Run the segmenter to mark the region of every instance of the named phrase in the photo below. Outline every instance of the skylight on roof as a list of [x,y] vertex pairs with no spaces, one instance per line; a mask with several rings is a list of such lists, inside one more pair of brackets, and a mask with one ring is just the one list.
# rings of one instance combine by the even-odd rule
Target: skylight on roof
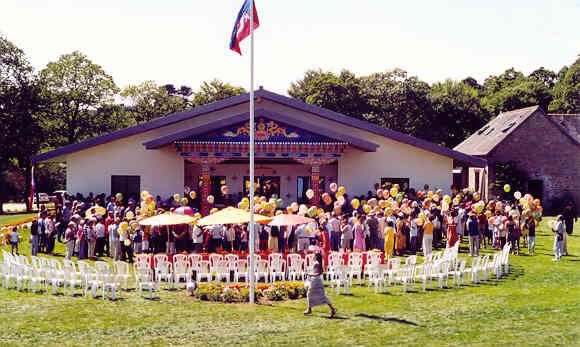
[[513,121],[509,123],[501,130],[501,131],[505,133],[505,132],[509,131],[512,127],[516,125],[517,122]]

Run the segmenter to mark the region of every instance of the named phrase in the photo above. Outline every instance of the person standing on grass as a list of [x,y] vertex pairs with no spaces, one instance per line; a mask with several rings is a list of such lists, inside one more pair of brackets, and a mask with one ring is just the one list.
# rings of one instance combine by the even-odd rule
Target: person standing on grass
[[19,245],[20,237],[16,226],[12,230],[12,231],[10,234],[10,238],[9,238],[11,246],[11,254],[14,255],[14,251],[16,250],[16,253],[18,256],[19,252]]
[[38,250],[38,222],[37,220],[33,220],[31,224],[30,230],[31,236],[30,240],[31,244],[31,255],[33,256],[37,256]]
[[102,218],[99,218],[95,227],[96,243],[96,247],[95,252],[99,257],[103,257],[105,253],[105,239],[106,241],[105,234],[106,234],[105,230],[105,226],[102,220]]
[[467,231],[469,239],[469,243],[470,255],[471,257],[475,257],[479,256],[479,230],[478,225],[477,218],[474,214],[470,214],[468,218],[467,227]]
[[49,215],[45,218],[46,228],[46,253],[49,254],[53,252],[55,244],[56,234],[56,226],[55,222],[54,217],[53,215]]
[[65,257],[68,261],[72,258],[74,251],[76,239],[76,233],[77,227],[75,223],[71,221],[72,222],[69,222],[67,227],[65,231],[64,239],[66,247],[66,253]]
[[91,217],[88,221],[87,226],[88,224],[87,242],[88,240],[88,258],[90,259],[94,259],[95,257],[96,240],[97,238],[95,228],[96,221],[95,219]]
[[346,252],[351,250],[350,246],[351,242],[352,239],[353,241],[353,231],[351,226],[346,218],[345,218],[341,220],[341,250],[342,252]]
[[529,216],[526,221],[526,225],[528,233],[528,254],[531,255],[535,255],[535,253],[536,229],[535,221],[533,217],[534,216]]
[[330,318],[334,317],[336,313],[336,310],[333,306],[330,301],[325,294],[324,285],[322,281],[323,270],[322,261],[322,253],[316,253],[315,257],[315,261],[312,268],[312,272],[308,273],[308,276],[310,281],[310,285],[307,292],[308,306],[307,310],[303,312],[306,315],[311,315],[313,307],[324,305],[328,305],[331,311]]
[[395,230],[394,226],[395,226],[394,222],[392,220],[388,220],[384,232],[384,244],[385,260],[387,260],[393,258],[393,254],[395,243]]
[[560,261],[562,256],[562,244],[564,236],[564,233],[563,216],[559,214],[553,228],[554,236],[554,261]]
[[423,235],[422,246],[423,252],[425,257],[430,255],[431,253],[432,255],[433,241],[433,237],[434,225],[433,221],[436,217],[432,214],[430,214],[426,220],[424,225],[423,228]]
[[572,235],[573,231],[574,222],[577,222],[577,215],[576,208],[573,201],[569,201],[567,205],[566,205],[562,214],[563,215],[563,219],[565,226],[565,230],[568,235]]

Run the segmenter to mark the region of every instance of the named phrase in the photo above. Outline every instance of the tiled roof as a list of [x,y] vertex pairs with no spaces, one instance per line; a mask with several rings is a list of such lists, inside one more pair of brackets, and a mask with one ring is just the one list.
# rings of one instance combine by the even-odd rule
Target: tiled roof
[[483,156],[488,154],[518,127],[528,119],[533,114],[538,111],[543,113],[543,111],[538,105],[501,113],[454,148],[454,150],[462,152],[470,155]]

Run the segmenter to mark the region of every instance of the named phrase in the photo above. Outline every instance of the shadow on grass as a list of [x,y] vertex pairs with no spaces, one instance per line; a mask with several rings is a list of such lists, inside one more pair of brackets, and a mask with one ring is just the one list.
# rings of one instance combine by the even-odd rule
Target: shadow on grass
[[394,317],[385,317],[374,315],[370,315],[363,313],[359,313],[354,316],[356,317],[367,318],[369,319],[382,321],[387,322],[393,322],[410,325],[413,326],[420,326],[419,324],[403,319],[398,318]]

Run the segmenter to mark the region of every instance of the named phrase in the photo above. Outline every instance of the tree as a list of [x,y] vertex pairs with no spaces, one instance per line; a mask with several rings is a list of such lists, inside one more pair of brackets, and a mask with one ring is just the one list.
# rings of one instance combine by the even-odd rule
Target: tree
[[63,55],[55,62],[51,62],[40,72],[40,83],[42,87],[42,94],[49,106],[39,119],[47,137],[49,146],[60,146],[77,142],[86,138],[93,137],[99,130],[106,119],[95,117],[94,110],[104,105],[112,103],[113,97],[119,90],[115,84],[112,77],[105,72],[101,66],[95,64],[80,52],[76,51],[69,54]]
[[430,89],[428,84],[414,76],[409,77],[405,71],[400,69],[396,69],[383,73],[377,73],[362,78],[363,93],[370,110],[364,115],[365,119],[384,127],[422,138],[428,137],[426,127],[430,122],[433,112],[429,98]]
[[547,109],[551,112],[560,113],[580,113],[580,55],[570,67],[565,67],[558,73],[559,80],[555,85],[553,91],[554,98]]
[[142,82],[138,85],[131,85],[125,88],[120,94],[130,106],[129,109],[134,119],[137,123],[141,123],[176,112],[185,110],[189,107],[189,103],[187,99],[180,95],[178,97],[176,89],[172,85],[158,86],[155,82],[150,80]]
[[499,112],[512,110],[530,106],[539,105],[545,110],[547,109],[552,97],[550,88],[546,86],[545,82],[535,77],[533,78],[527,77],[512,68],[507,70],[502,74],[498,76],[491,76],[486,79],[484,83],[484,91],[485,95],[482,100],[482,104],[487,110],[493,114],[498,114]]
[[553,71],[545,69],[544,67],[540,67],[532,72],[528,77],[533,80],[541,82],[548,88],[553,88],[556,81],[557,75]]
[[[246,92],[244,88],[225,83],[217,79],[215,79],[208,82],[206,81],[202,83],[199,90],[193,93],[193,105],[198,106],[235,96]],[[191,90],[184,90],[183,85],[180,89],[181,93],[187,92],[191,92]]]
[[428,125],[427,139],[433,142],[452,148],[481,127],[489,120],[489,115],[480,104],[479,91],[464,82],[456,82],[449,79],[444,82],[439,82],[432,85],[429,95],[432,104],[434,115]]
[[362,81],[351,72],[347,70],[342,70],[340,74],[336,75],[331,72],[319,70],[308,70],[302,79],[292,83],[287,93],[292,97],[310,104],[325,108],[348,115],[355,118],[363,119],[365,113],[369,112],[369,107],[362,93]]
[[42,140],[42,133],[33,115],[38,109],[39,105],[38,88],[32,67],[28,61],[23,51],[3,36],[0,36],[0,145],[2,149],[0,153],[0,214],[2,203],[9,198],[20,198],[26,190],[28,168],[30,167],[29,156],[37,151]]

